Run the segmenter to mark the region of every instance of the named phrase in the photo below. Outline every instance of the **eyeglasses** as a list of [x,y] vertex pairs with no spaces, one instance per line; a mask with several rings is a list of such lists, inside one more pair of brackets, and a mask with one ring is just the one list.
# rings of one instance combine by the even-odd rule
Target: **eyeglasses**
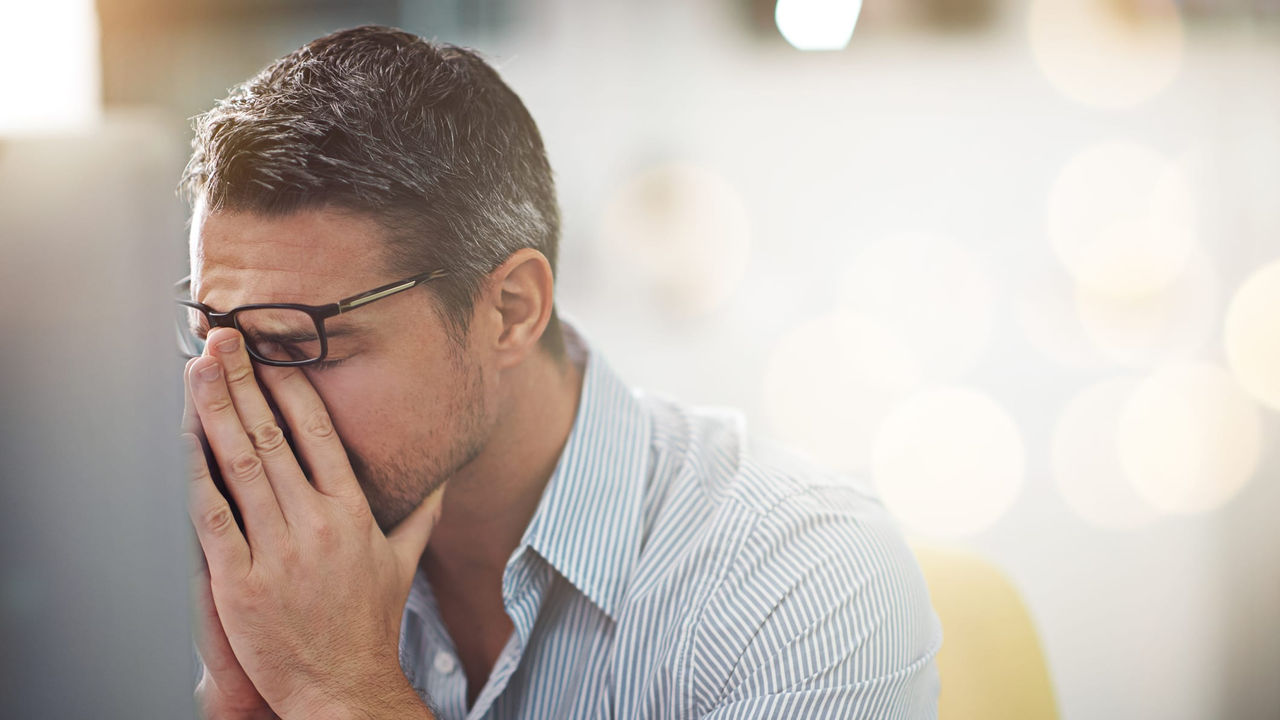
[[436,270],[378,287],[327,305],[320,306],[286,303],[268,303],[244,305],[225,312],[218,312],[207,306],[190,299],[190,275],[175,284],[177,311],[177,335],[180,352],[189,359],[203,354],[208,332],[215,327],[233,327],[242,333],[249,356],[262,364],[274,366],[304,366],[321,362],[328,353],[328,336],[325,330],[325,319],[350,311],[447,275],[445,270]]

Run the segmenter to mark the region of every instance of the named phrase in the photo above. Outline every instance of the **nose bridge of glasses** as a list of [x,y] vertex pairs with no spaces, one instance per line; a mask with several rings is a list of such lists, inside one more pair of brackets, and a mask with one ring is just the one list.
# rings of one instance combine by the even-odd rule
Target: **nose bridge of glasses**
[[209,319],[210,329],[219,327],[239,329],[236,318],[236,310],[224,313],[220,313],[209,311],[205,312]]

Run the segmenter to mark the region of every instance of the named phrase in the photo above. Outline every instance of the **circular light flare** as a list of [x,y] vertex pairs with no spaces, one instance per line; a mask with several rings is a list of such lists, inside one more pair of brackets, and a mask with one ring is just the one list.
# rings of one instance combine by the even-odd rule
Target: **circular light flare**
[[1115,109],[1132,107],[1156,95],[1174,81],[1182,63],[1185,41],[1181,14],[1174,0],[1145,0],[1140,3],[1123,3],[1112,0],[1035,0],[1031,5],[1028,19],[1029,39],[1034,60],[1051,84],[1069,98],[1090,106]]
[[951,538],[974,535],[990,527],[1011,508],[1023,482],[1026,462],[1024,445],[1019,430],[1010,416],[987,395],[971,389],[949,386],[922,391],[909,398],[888,417],[874,440],[872,475],[884,503],[907,527],[922,535]]
[[707,314],[722,305],[738,288],[745,273],[750,253],[750,226],[746,206],[739,194],[722,176],[706,168],[690,164],[676,163],[651,168],[628,181],[605,208],[601,232],[607,243],[630,264],[643,272],[669,307],[686,316]]
[[1014,313],[1017,323],[1029,342],[1047,358],[1066,368],[1081,370],[1095,370],[1109,365],[1108,361],[1090,340],[1082,323],[1075,299],[1075,286],[1058,266],[1039,268],[1020,277],[1018,282],[1020,287]]
[[1189,181],[1179,165],[1147,147],[1126,141],[1094,145],[1071,159],[1060,172],[1050,192],[1047,214],[1048,233],[1054,252],[1075,281],[1095,292],[1117,297],[1150,295],[1167,287],[1183,272],[1195,247],[1195,197]]
[[1080,517],[1100,527],[1123,530],[1136,529],[1153,521],[1157,516],[1135,491],[1125,472],[1116,443],[1120,415],[1138,383],[1132,379],[1112,379],[1095,384],[1073,397],[1064,410],[1054,429],[1051,450],[1051,466],[1056,486],[1067,505]]
[[1088,337],[1103,355],[1115,362],[1129,366],[1147,366],[1178,360],[1190,360],[1212,342],[1220,311],[1220,281],[1211,259],[1198,249],[1192,253],[1184,271],[1171,285],[1148,295],[1113,296],[1093,291],[1088,286],[1077,286],[1075,300],[1081,323]]
[[927,376],[940,380],[952,380],[974,368],[990,344],[994,323],[995,292],[987,268],[974,253],[952,238],[921,233],[903,233],[884,238],[858,253],[842,283],[840,297],[841,305],[859,314],[873,318],[883,326],[892,329],[915,354]]
[[869,466],[873,436],[892,408],[919,385],[919,372],[914,355],[891,332],[872,320],[849,313],[833,313],[810,319],[782,337],[768,359],[763,389],[763,404],[771,424],[782,441],[842,471],[863,470]]
[[1260,461],[1262,436],[1260,411],[1227,370],[1205,363],[1185,363],[1164,367],[1139,383],[1122,409],[1118,421],[1117,445],[1123,468],[1140,497],[1161,513],[1189,514],[1216,510],[1232,498],[1250,480]]
[[1225,349],[1228,365],[1243,388],[1259,402],[1273,410],[1280,411],[1280,261],[1275,261],[1254,272],[1235,293],[1227,308],[1224,335]]
[[831,51],[844,49],[851,40],[862,5],[862,0],[778,0],[775,9],[775,22],[780,33],[787,42],[797,49],[807,51]]

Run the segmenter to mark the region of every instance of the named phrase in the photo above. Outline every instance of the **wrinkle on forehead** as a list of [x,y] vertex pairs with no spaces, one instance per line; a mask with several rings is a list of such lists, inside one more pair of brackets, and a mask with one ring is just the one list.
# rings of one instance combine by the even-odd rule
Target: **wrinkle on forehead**
[[351,275],[307,271],[294,268],[272,268],[249,265],[218,265],[206,265],[207,272],[201,274],[198,281],[193,278],[194,299],[219,310],[251,303],[296,303],[314,305],[323,305],[335,302],[353,293],[346,290],[353,280]]
[[379,226],[368,218],[328,209],[300,211],[287,216],[267,216],[254,213],[221,211],[199,217],[193,224],[192,243],[193,290],[196,300],[216,308],[266,302],[288,302],[323,305],[389,281],[384,276],[381,260],[385,251]]

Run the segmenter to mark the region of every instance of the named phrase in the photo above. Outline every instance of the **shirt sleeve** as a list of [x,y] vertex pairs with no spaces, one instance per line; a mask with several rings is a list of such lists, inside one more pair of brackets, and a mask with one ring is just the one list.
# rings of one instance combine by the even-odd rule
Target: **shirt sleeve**
[[881,505],[871,497],[843,488],[812,488],[780,504],[762,518],[707,607],[694,653],[700,686],[708,689],[698,716],[706,720],[732,720],[761,717],[910,719],[935,718],[939,685],[934,659],[941,644],[941,630],[916,560]]

